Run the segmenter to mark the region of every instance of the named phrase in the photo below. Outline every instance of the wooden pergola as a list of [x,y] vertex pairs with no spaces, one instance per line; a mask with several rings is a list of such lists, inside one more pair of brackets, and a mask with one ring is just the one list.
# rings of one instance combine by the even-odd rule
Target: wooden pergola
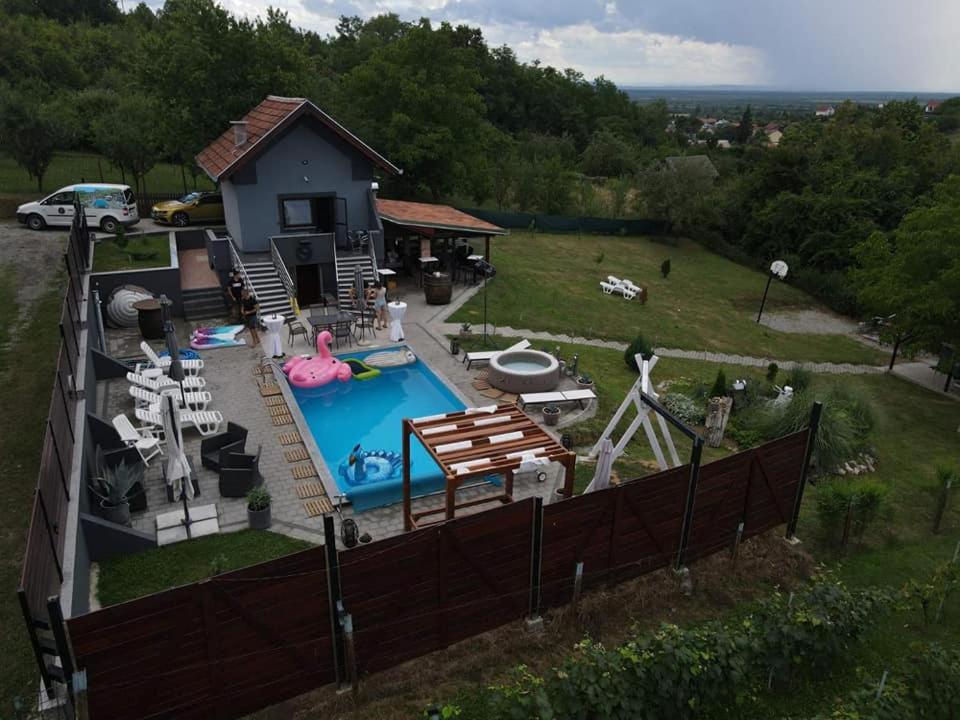
[[[405,531],[416,529],[421,518],[442,514],[446,520],[454,518],[456,510],[491,502],[509,503],[513,501],[514,473],[525,464],[546,460],[563,464],[566,470],[563,495],[570,498],[573,491],[576,454],[565,448],[514,404],[501,404],[484,408],[470,408],[463,411],[403,421],[403,506]],[[442,470],[445,477],[445,501],[444,506],[414,513],[411,506],[410,447],[411,434],[419,441]],[[465,482],[488,475],[504,475],[503,492],[456,504],[456,492]]]

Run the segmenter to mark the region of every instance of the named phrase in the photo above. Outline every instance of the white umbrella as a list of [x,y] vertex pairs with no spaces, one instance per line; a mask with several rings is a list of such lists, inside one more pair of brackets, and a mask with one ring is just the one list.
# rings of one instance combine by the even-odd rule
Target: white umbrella
[[166,481],[173,486],[175,500],[188,497],[193,497],[193,487],[190,476],[190,469],[183,446],[182,430],[180,420],[180,412],[177,400],[172,394],[166,394],[161,405],[162,409],[164,434],[167,446]]
[[602,442],[598,453],[595,473],[593,478],[583,493],[604,489],[609,487],[612,468],[614,446],[610,438],[606,437]]

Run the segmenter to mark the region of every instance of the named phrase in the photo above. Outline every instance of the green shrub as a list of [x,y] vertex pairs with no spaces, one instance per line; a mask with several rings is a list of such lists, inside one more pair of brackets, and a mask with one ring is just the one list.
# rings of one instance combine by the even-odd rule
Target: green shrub
[[663,278],[666,279],[670,273],[671,269],[671,262],[669,258],[661,262],[660,271]]
[[627,366],[635,372],[640,372],[640,368],[638,367],[634,355],[639,354],[645,359],[649,359],[653,354],[653,348],[643,335],[637,335],[624,352],[624,360]]
[[715,379],[710,391],[709,397],[724,397],[729,395],[726,377],[723,369],[721,367],[718,371]]
[[813,373],[799,366],[794,366],[787,374],[784,385],[789,386],[797,393],[802,392],[808,388],[812,381],[813,377]]
[[732,421],[728,423],[725,433],[727,438],[737,444],[740,449],[747,449],[762,444],[763,438],[759,433],[754,430],[743,428],[737,423]]
[[252,488],[248,493],[246,497],[248,509],[252,511],[259,511],[267,509],[271,503],[271,496],[264,486]]
[[682,421],[689,425],[702,425],[705,420],[705,411],[702,403],[699,403],[692,398],[682,393],[668,393],[661,398],[662,402],[665,408]]
[[779,371],[779,368],[776,362],[770,362],[767,368],[766,378],[768,382],[773,383],[776,381],[777,375]]
[[816,511],[821,530],[829,541],[840,544],[842,537],[848,511],[851,515],[851,536],[859,541],[884,511],[889,490],[887,486],[870,479],[838,480],[822,483],[817,487],[816,502]]

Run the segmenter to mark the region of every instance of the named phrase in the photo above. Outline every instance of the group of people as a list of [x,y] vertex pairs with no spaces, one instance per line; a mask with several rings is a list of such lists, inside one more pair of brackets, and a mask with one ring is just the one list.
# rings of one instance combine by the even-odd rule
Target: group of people
[[229,275],[227,287],[227,294],[232,307],[236,311],[238,320],[250,330],[251,338],[253,345],[259,345],[259,303],[249,287],[244,282],[243,274],[238,269],[233,269]]
[[[364,307],[373,308],[374,314],[375,329],[380,330],[386,329],[389,325],[389,321],[387,313],[386,287],[381,283],[377,282],[367,286],[364,291]],[[350,292],[351,303],[356,307],[358,305],[355,289],[351,287]]]

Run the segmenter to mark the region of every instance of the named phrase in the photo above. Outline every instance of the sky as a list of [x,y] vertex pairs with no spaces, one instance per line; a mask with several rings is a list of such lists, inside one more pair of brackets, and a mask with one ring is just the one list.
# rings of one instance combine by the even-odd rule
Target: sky
[[[391,11],[410,21],[421,17],[480,26],[489,45],[510,44],[521,60],[577,69],[590,78],[602,75],[622,86],[674,86],[745,85],[798,90],[960,91],[960,0],[790,0],[776,3],[753,0],[454,0],[271,0],[272,4],[288,12],[294,25],[331,35],[341,14],[367,17]],[[226,8],[249,17],[264,11],[258,0],[219,0]]]

